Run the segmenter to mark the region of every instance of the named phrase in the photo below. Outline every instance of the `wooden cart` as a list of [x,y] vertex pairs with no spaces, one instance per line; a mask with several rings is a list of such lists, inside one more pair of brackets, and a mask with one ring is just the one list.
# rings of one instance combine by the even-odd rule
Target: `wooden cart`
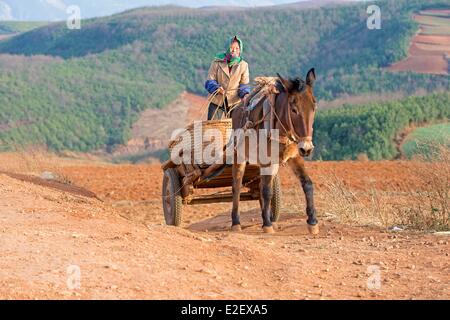
[[[228,166],[217,175],[209,179],[201,177],[211,177],[211,174],[216,172],[215,166],[206,166],[200,167],[196,165],[174,164],[170,159],[161,166],[164,172],[162,191],[163,208],[166,224],[178,226],[181,224],[183,205],[190,205],[212,203],[232,202],[233,197],[231,189],[233,180],[232,177],[232,167]],[[260,168],[255,165],[251,165],[247,164],[242,184],[243,188],[240,195],[240,201],[247,201],[260,200]],[[273,196],[271,201],[272,221],[276,222],[279,218],[281,203],[281,190],[278,175],[273,178]],[[226,129],[231,129],[232,123],[232,119],[227,119],[203,121],[202,124],[206,129],[213,128],[221,131],[223,139],[226,143],[227,139]],[[195,140],[196,134],[191,135],[192,140],[184,141],[186,147],[191,148],[196,144]],[[208,194],[198,194],[200,189],[216,189],[215,192]],[[186,127],[186,130],[191,132],[195,127],[193,123]],[[270,81],[266,81],[258,88],[261,90]],[[176,137],[172,142],[179,143]],[[171,141],[168,148],[171,149]],[[216,190],[221,187],[220,191]],[[254,93],[258,93],[257,89]]]
[[[175,165],[169,161],[162,165],[164,173],[162,192],[162,198],[165,221],[167,225],[180,226],[182,219],[182,209],[183,205],[190,205],[212,203],[232,202],[232,194],[231,190],[232,182],[232,166],[227,167],[217,176],[208,180],[197,179],[194,183],[187,185],[182,181],[186,181],[186,171],[183,165]],[[240,201],[251,201],[260,199],[260,170],[258,166],[252,165],[247,165],[242,184],[244,188],[241,193],[240,197]],[[280,215],[281,199],[281,193],[280,182],[277,175],[273,181],[273,195],[271,203],[272,217],[273,221],[277,221]],[[196,190],[203,189],[216,189],[222,187],[222,191],[204,195],[196,195]]]

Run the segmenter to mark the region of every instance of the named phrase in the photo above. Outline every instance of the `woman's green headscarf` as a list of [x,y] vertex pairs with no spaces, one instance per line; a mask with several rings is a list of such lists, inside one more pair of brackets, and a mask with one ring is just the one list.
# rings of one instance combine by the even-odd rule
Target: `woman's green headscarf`
[[[216,54],[215,58],[216,60],[225,61],[227,62],[229,67],[231,67],[236,64],[240,63],[242,59],[243,45],[242,41],[241,40],[238,36],[234,36],[230,38],[229,38],[225,44],[225,48],[226,52]],[[238,57],[232,58],[231,55],[230,49],[231,45],[234,41],[238,41],[240,48],[240,56]]]

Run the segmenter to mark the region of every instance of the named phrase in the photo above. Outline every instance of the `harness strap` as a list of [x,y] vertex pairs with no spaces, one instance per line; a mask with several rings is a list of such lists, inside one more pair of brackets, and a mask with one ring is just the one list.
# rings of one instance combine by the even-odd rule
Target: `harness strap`
[[[292,135],[291,130],[287,130],[283,123],[279,117],[276,111],[274,106],[270,100],[269,103],[270,103],[272,112],[271,112],[276,118],[285,132],[286,132],[286,136],[282,136],[278,141],[283,144],[287,144],[286,142],[288,141],[293,142],[298,142],[298,141],[295,136],[293,138]],[[290,117],[289,118],[290,122],[289,120],[291,126],[289,127],[292,127],[292,121]],[[273,129],[275,124],[275,123],[273,121],[272,126]],[[283,141],[287,141],[284,143],[281,141]]]
[[[266,96],[266,101],[263,102],[268,104],[270,108],[269,112],[265,112],[262,118],[255,122],[249,121],[249,116],[251,111],[247,109],[245,116],[245,125],[241,128],[245,131],[248,129],[256,127],[267,120],[267,118],[270,113],[270,118],[269,138],[273,141],[277,141],[281,144],[285,144],[286,145],[297,142],[297,139],[294,137],[292,137],[291,130],[287,130],[283,123],[276,112],[275,108],[271,100],[274,100],[275,96],[271,95],[272,96]],[[273,138],[270,133],[271,133],[270,129],[273,129],[275,124],[275,118],[277,119],[283,129],[286,133],[286,136],[282,136],[278,139]]]
[[[293,143],[298,143],[302,138],[297,135],[294,128],[290,111],[288,109],[288,118],[287,129],[281,120],[275,109],[275,102],[276,96],[279,92],[275,88],[269,87],[268,89],[260,88],[260,91],[253,96],[248,106],[245,110],[245,117],[242,118],[240,127],[245,131],[250,128],[254,128],[264,122],[264,128],[268,130],[269,139],[273,141],[277,141],[281,144],[287,145]],[[249,120],[250,114],[259,102],[265,98],[263,109],[263,117],[254,123]],[[271,129],[275,129],[275,121],[278,121],[286,134],[276,139],[271,136]],[[245,120],[245,124],[243,127],[242,125]],[[270,113],[270,119],[267,118]]]

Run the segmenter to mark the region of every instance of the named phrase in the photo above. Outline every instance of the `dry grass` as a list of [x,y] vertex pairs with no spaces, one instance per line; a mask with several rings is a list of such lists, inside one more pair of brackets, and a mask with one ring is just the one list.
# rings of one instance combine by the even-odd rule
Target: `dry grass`
[[397,226],[414,230],[433,231],[450,230],[450,148],[441,145],[432,160],[420,159],[424,164],[420,172],[410,172],[417,177],[418,185],[426,185],[427,187],[419,189],[412,185],[404,185],[393,191],[381,191],[375,188],[373,184],[369,184],[364,192],[356,192],[347,187],[343,180],[334,175],[326,179],[325,188],[323,196],[329,205],[326,209],[343,223],[355,225],[371,225],[386,228]]
[[412,226],[417,229],[425,230],[429,229],[440,230],[450,230],[450,161],[450,149],[443,144],[434,148],[433,155],[422,156],[420,160],[427,162],[426,170],[417,173],[417,178],[425,182],[429,187],[425,190],[419,190],[411,193],[415,200],[416,205],[410,208],[398,208],[398,214],[407,224]]
[[326,189],[323,193],[323,198],[327,199],[327,203],[332,204],[328,210],[331,211],[331,215],[337,217],[342,222],[351,224],[362,223],[361,219],[365,219],[367,215],[364,204],[358,197],[356,193],[352,191],[345,185],[344,181],[335,175],[328,178],[325,183]]

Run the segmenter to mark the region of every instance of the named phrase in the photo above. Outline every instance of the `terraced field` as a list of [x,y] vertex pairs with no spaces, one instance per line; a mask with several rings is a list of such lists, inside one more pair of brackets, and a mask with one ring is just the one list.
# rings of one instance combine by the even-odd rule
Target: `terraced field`
[[450,44],[450,10],[427,10],[414,15],[413,19],[420,24],[420,29],[416,36],[412,39],[408,57],[401,61],[392,65],[389,69],[392,71],[410,71],[419,73],[438,74],[449,74]]

